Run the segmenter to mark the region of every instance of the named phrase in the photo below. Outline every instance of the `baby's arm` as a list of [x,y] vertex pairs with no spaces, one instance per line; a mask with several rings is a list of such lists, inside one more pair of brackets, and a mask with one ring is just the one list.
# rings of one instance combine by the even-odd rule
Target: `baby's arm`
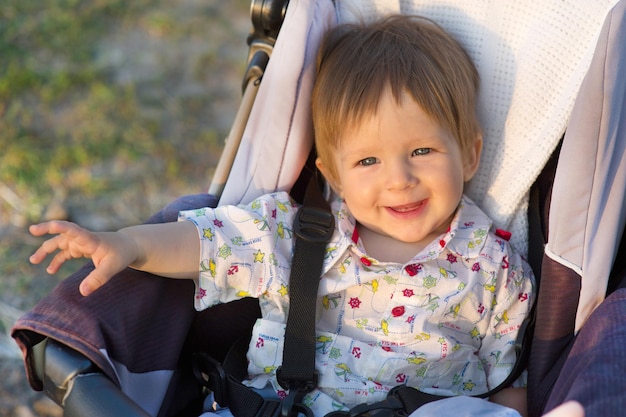
[[92,232],[69,222],[53,221],[30,226],[30,232],[35,236],[50,234],[57,235],[42,244],[30,258],[31,263],[39,264],[50,254],[57,252],[47,268],[48,273],[56,273],[63,263],[69,259],[85,257],[92,259],[96,268],[80,283],[80,293],[85,296],[90,294],[104,284],[114,275],[128,266],[132,268],[171,278],[197,278],[199,268],[199,240],[195,226],[189,222],[180,222],[134,226],[122,229],[117,232]]

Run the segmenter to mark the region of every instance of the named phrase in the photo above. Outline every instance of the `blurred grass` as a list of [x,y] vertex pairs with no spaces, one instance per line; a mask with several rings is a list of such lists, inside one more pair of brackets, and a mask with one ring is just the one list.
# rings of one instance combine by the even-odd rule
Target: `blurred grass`
[[[29,265],[28,258],[41,239],[28,236],[25,226],[45,218],[69,218],[94,229],[113,229],[142,221],[176,197],[190,193],[205,192],[239,101],[247,48],[245,41],[250,25],[248,0],[0,0],[0,305],[25,311],[48,293],[58,281],[77,269],[85,260],[72,260],[54,277],[47,276],[44,266]],[[22,415],[58,416],[61,412],[28,388],[19,360],[0,359],[0,417]],[[13,314],[0,320],[0,344],[16,348],[6,336]]]
[[[245,57],[245,37],[249,2],[242,0],[233,2],[168,0],[8,0],[0,3],[0,224],[11,223],[21,225],[40,219],[54,200],[71,209],[74,203],[97,198],[103,212],[107,213],[107,204],[114,204],[114,195],[135,186],[143,193],[148,182],[157,182],[152,188],[162,190],[162,197],[154,197],[154,202],[128,208],[136,213],[125,222],[145,217],[175,196],[205,190],[214,164],[238,97],[238,81],[232,74],[242,74]],[[223,110],[224,100],[234,100]]]

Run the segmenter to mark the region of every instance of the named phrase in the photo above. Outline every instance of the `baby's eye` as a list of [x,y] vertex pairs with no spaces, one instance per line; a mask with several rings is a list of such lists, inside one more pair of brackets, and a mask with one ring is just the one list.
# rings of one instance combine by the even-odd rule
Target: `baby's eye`
[[426,155],[430,153],[432,149],[430,148],[418,148],[413,151],[412,156],[417,156]]
[[359,161],[358,164],[362,166],[368,166],[373,165],[377,162],[377,158],[373,157],[368,157]]

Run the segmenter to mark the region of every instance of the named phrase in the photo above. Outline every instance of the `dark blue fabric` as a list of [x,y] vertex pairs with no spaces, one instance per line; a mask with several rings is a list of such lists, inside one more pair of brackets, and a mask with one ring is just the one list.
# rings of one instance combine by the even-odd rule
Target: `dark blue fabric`
[[587,417],[626,416],[626,289],[620,289],[609,296],[594,312],[578,334],[548,401],[545,411],[549,411],[565,401],[575,400],[583,404]]
[[[34,390],[43,390],[42,382],[36,377],[32,347],[47,337],[56,340],[89,358],[104,374],[117,384],[116,373],[101,351],[106,351],[109,357],[126,366],[131,373],[141,373],[162,370],[190,373],[191,352],[206,351],[218,357],[224,356],[228,348],[239,338],[245,337],[259,313],[258,300],[246,299],[222,305],[197,313],[193,306],[194,285],[192,281],[167,279],[128,268],[115,276],[104,287],[85,298],[78,293],[78,285],[94,266],[89,263],[63,281],[47,296],[17,321],[12,330],[12,335],[22,350],[29,381]],[[196,194],[179,198],[151,217],[146,223],[177,222],[178,211],[204,207],[214,207],[217,203],[215,198],[207,194]],[[184,391],[185,397],[193,396],[188,384],[182,390],[175,386],[185,382],[176,374],[170,387],[175,393],[169,393],[166,402],[174,406],[184,406],[184,401],[177,392]],[[190,386],[199,392],[199,385]]]

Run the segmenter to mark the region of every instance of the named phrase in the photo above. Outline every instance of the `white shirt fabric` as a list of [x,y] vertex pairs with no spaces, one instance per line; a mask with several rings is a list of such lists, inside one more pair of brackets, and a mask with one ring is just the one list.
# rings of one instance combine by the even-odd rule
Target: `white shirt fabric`
[[[513,345],[519,329],[534,301],[532,272],[523,259],[510,249],[505,232],[491,230],[491,220],[469,199],[464,197],[448,231],[405,264],[378,261],[367,255],[355,231],[355,221],[342,200],[336,197],[331,204],[337,227],[327,249],[319,286],[316,316],[316,364],[319,374],[318,389],[307,395],[305,402],[318,415],[362,403],[381,401],[393,386],[404,384],[438,395],[477,395],[495,387],[507,377],[515,361]],[[291,226],[298,207],[285,192],[261,196],[246,206],[226,206],[182,212],[179,219],[192,221],[197,226],[201,242],[200,271],[195,299],[197,310],[248,296],[259,298],[262,315],[254,327],[248,353],[250,379],[246,383],[257,389],[272,385],[280,398],[286,394],[276,381],[275,370],[282,362],[284,330],[289,308],[289,275],[294,242]]]

